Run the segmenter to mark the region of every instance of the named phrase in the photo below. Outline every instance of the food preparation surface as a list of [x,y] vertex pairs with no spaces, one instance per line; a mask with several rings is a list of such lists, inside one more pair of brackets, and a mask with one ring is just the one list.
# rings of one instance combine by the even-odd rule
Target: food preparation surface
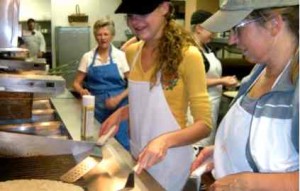
[[[1,176],[0,177],[0,181],[3,181],[19,179],[40,179],[59,180],[59,177],[75,165],[77,164],[72,154],[64,155],[40,156],[24,157],[8,158],[4,157],[0,158],[0,162],[1,166],[0,171]],[[75,184],[82,186],[85,184],[83,180],[79,180]]]

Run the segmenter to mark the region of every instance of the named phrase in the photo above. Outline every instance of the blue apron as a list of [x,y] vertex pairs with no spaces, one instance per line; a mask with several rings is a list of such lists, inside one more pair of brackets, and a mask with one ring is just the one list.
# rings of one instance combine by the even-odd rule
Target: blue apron
[[[109,54],[110,59],[110,63],[106,65],[102,66],[98,66],[94,67],[96,57],[98,52],[98,47],[94,53],[92,62],[88,68],[87,75],[85,79],[85,84],[86,88],[90,91],[92,95],[95,95],[95,116],[97,120],[101,123],[105,121],[112,113],[120,107],[128,104],[128,98],[124,98],[117,106],[115,109],[111,110],[105,107],[105,100],[111,97],[118,95],[126,89],[126,83],[121,77],[118,70],[116,62],[114,63],[111,55],[112,47],[110,47]],[[120,124],[119,130],[115,137],[118,141],[120,143],[129,151],[128,121],[125,121]]]

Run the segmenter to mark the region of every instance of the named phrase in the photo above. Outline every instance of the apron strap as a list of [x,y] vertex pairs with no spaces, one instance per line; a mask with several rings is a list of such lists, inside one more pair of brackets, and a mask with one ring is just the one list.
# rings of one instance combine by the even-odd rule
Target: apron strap
[[250,135],[249,135],[246,146],[246,158],[249,164],[253,171],[253,172],[258,173],[259,171],[257,166],[252,156],[250,149]]
[[92,62],[89,67],[93,67],[95,63],[95,61],[98,51],[98,46],[95,50],[93,57]]
[[112,53],[112,46],[110,44],[109,51],[110,64],[113,64]]

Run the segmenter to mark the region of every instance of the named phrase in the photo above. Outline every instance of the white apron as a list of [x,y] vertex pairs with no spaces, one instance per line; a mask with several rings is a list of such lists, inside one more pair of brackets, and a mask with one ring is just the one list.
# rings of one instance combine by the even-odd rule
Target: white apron
[[40,44],[40,40],[36,35],[32,35],[30,31],[23,31],[23,40],[24,40],[27,47],[29,51],[30,55],[30,57],[37,57],[38,51],[39,53]]
[[[130,129],[130,146],[132,155],[136,158],[145,146],[153,139],[165,133],[181,129],[172,113],[165,98],[163,90],[160,81],[160,75],[158,75],[157,82],[158,82],[150,91],[150,82],[144,82],[129,80],[128,89],[129,87],[129,99]],[[164,188],[164,189],[172,191],[181,190],[189,176],[189,171],[193,158],[193,150],[191,146],[183,146],[179,147],[168,149],[165,159],[147,170]],[[140,48],[133,61],[132,65],[134,66],[140,52],[141,48]]]
[[[242,172],[252,172],[255,170],[261,172],[290,172],[298,169],[298,154],[293,148],[292,142],[289,138],[291,137],[291,119],[279,119],[265,116],[255,117],[243,109],[241,105],[242,95],[232,106],[222,121],[220,125],[217,133],[215,142],[214,159],[215,168],[213,173],[216,179],[218,179],[227,175]],[[251,152],[251,157],[247,158],[246,151],[248,148]],[[272,88],[277,84],[283,72],[282,72],[274,83]],[[258,110],[263,106],[257,105],[255,110]],[[272,105],[268,104],[263,107],[272,107]],[[248,90],[252,87],[255,82],[255,80],[248,89]],[[249,164],[252,159],[252,164],[253,169]],[[249,138],[249,147],[246,146]]]
[[246,111],[240,105],[242,98],[241,96],[229,110],[219,126],[216,136],[215,142],[214,159],[214,163],[215,167],[213,172],[214,178],[218,179],[227,175],[237,173],[242,169],[252,172],[252,169],[249,164],[246,158],[246,146],[248,138],[251,120],[252,116]]
[[[197,146],[204,147],[213,144],[216,131],[217,122],[219,113],[219,109],[221,100],[222,92],[222,85],[216,85],[218,86],[214,86],[208,87],[209,100],[210,100],[212,111],[212,128],[211,132],[209,136],[194,144]],[[206,72],[206,77],[211,78],[220,78],[222,74],[222,68],[221,63],[218,59],[213,52],[205,53],[207,52],[202,51],[203,55],[205,56],[209,63],[209,69],[207,73]]]
[[[208,88],[209,99],[210,99],[212,106],[213,116],[213,122],[214,128],[216,125],[219,112],[219,107],[222,94],[222,85],[216,85],[218,86],[213,86]],[[208,71],[205,75],[209,78],[220,78],[222,74],[222,68],[220,60],[218,60],[213,52],[207,53],[203,52],[204,55],[208,61],[210,66]]]

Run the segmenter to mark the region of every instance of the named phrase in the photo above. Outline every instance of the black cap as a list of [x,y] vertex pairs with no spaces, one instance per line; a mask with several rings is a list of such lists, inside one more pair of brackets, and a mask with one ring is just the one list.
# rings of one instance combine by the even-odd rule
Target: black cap
[[211,16],[212,16],[212,13],[211,13],[207,11],[202,10],[198,10],[196,11],[192,14],[192,15],[190,23],[192,25],[196,24],[200,24],[204,22],[206,20]]
[[159,6],[162,2],[168,1],[170,0],[122,0],[121,4],[119,6],[115,11],[115,13],[119,13],[132,14],[144,15],[150,13]]

